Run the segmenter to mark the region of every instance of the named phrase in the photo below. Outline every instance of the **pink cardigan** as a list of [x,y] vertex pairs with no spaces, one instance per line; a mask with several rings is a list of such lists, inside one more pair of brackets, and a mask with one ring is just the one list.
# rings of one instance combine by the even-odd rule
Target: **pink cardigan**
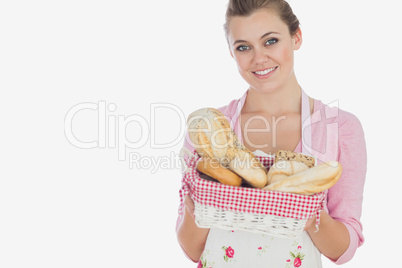
[[[364,241],[360,219],[362,209],[363,191],[366,173],[367,163],[366,148],[364,135],[362,127],[357,117],[352,114],[337,108],[331,108],[325,105],[320,100],[314,100],[314,112],[311,118],[311,129],[312,137],[311,154],[318,157],[318,163],[334,160],[340,162],[343,168],[342,176],[336,184],[328,190],[326,204],[324,204],[324,210],[333,218],[345,224],[349,232],[350,238],[350,244],[348,248],[345,252],[338,260],[334,261],[337,264],[342,264],[351,260],[358,247],[362,245]],[[245,96],[242,98],[231,101],[228,105],[218,109],[231,121],[232,127],[241,141],[240,123],[238,125],[238,117],[245,100]],[[183,145],[192,151],[193,147],[189,141],[188,134]],[[300,141],[294,152],[301,152],[301,143]],[[182,216],[179,212],[178,223],[181,221]]]

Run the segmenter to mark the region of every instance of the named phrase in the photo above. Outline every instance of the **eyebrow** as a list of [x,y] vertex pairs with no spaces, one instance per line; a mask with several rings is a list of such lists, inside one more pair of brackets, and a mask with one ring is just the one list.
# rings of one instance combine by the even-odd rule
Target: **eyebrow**
[[[277,32],[268,32],[264,34],[259,38],[262,39],[272,34],[280,34]],[[237,40],[232,44],[234,45],[238,43],[247,42],[244,40]]]

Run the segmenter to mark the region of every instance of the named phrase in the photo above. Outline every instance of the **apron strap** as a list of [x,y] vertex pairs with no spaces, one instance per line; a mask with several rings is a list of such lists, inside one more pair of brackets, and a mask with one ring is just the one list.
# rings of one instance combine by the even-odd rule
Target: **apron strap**
[[310,149],[312,145],[311,130],[311,124],[310,105],[309,98],[307,94],[305,93],[303,89],[301,89],[302,93],[301,104],[301,123],[302,149],[302,153],[306,155],[311,155],[311,151]]
[[[301,89],[302,93],[301,104],[301,112],[302,142],[301,140],[302,146],[302,153],[306,155],[308,155],[314,157],[311,152],[312,152],[312,140],[311,123],[310,104],[308,95],[305,93],[303,89]],[[320,214],[324,207],[322,203],[321,206],[317,211],[316,214],[316,221],[315,225],[316,229],[315,233],[319,230],[320,218]]]

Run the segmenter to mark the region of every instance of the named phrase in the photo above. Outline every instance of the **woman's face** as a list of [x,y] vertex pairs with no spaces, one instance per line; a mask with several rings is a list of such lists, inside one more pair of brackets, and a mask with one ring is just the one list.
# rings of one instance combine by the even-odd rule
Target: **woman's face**
[[232,17],[230,21],[228,37],[230,52],[237,64],[240,74],[253,89],[265,93],[271,92],[286,85],[291,79],[295,78],[293,70],[294,62],[294,51],[300,47],[302,39],[300,30],[292,37],[289,32],[288,27],[279,17],[275,11],[265,9],[257,11],[248,17],[240,16]]

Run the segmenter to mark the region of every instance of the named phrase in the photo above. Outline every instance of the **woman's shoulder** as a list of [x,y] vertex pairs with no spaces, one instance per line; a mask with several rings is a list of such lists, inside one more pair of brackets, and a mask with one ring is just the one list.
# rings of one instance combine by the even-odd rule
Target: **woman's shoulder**
[[340,128],[361,127],[361,123],[357,116],[351,112],[340,108],[338,101],[327,104],[325,104],[320,100],[314,99],[314,112],[312,116],[312,123],[317,122],[321,122],[327,124],[332,124],[337,123]]
[[227,105],[216,108],[217,109],[225,116],[228,118],[232,119],[233,118],[236,116],[236,113],[240,99],[232,99]]
[[235,115],[238,106],[239,100],[240,99],[232,99],[227,105],[217,108],[220,112],[222,112],[225,116],[232,117]]
[[311,119],[313,140],[315,140],[316,151],[322,161],[327,161],[337,159],[339,159],[340,153],[354,151],[352,155],[357,152],[363,156],[365,153],[365,137],[363,128],[357,116],[350,112],[340,108],[338,102],[335,103],[325,104],[320,101],[315,100],[314,112]]

